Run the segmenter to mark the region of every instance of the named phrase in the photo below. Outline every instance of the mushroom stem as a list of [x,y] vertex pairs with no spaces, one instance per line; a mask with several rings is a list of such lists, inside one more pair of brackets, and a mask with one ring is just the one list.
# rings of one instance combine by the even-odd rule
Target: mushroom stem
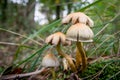
[[58,52],[58,54],[64,57],[68,62],[70,66],[72,71],[77,71],[73,61],[71,57],[63,52],[60,47],[60,45],[57,45],[56,48]]
[[53,79],[51,80],[56,80],[56,76],[55,72],[54,67],[51,69],[52,77]]
[[77,48],[79,52],[79,53],[81,56],[82,60],[82,64],[81,68],[82,72],[86,69],[87,65],[87,60],[85,52],[83,48],[82,43],[77,41],[76,46],[77,44]]
[[82,57],[78,50],[78,48],[76,48],[76,64],[77,70],[81,65],[82,61]]

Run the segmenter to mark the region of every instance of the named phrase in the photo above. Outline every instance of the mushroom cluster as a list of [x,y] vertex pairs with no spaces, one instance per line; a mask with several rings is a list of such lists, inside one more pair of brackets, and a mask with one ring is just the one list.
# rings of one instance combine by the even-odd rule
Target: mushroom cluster
[[56,46],[56,51],[57,49],[58,54],[65,58],[68,62],[70,66],[73,71],[76,71],[76,69],[71,57],[67,54],[66,54],[61,50],[60,45],[61,44],[65,45],[69,45],[72,43],[70,41],[66,41],[66,36],[61,32],[57,32],[53,34],[52,34],[46,38],[45,42],[50,44]]
[[[50,44],[56,47],[56,49],[59,55],[63,57],[64,63],[63,61],[64,69],[69,69],[67,68],[69,64],[70,69],[75,72],[76,71],[80,68],[81,71],[84,71],[86,69],[87,65],[87,58],[83,47],[83,43],[81,42],[90,42],[94,41],[92,39],[94,36],[93,31],[89,28],[92,27],[94,23],[93,22],[88,16],[81,12],[74,12],[76,13],[72,13],[68,15],[62,19],[62,24],[67,24],[72,23],[72,24],[69,28],[66,33],[66,36],[65,34],[61,32],[57,32],[52,34],[46,38],[45,42],[48,44]],[[61,48],[61,46],[70,45],[72,45],[71,42],[76,42],[76,55],[75,62],[74,62],[72,57],[66,53],[64,53],[64,52]],[[55,63],[54,64],[55,66]]]
[[[81,12],[75,12],[77,13],[72,13],[67,16],[64,18],[63,17],[62,24],[64,24],[69,23],[71,20],[73,25],[70,26],[66,33],[66,38],[67,40],[76,42],[77,49],[76,54],[76,67],[79,68],[80,64],[81,66],[81,71],[84,71],[86,69],[87,65],[87,60],[85,52],[83,48],[83,46],[82,42],[90,42],[94,41],[92,39],[94,35],[91,29],[89,28],[92,27],[94,23],[93,22],[88,16]],[[82,63],[82,66],[81,64]]]

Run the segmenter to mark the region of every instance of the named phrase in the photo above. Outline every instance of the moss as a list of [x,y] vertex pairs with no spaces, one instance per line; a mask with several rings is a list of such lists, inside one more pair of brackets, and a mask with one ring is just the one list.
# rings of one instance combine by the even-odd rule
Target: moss
[[84,80],[92,80],[90,79],[95,80],[119,80],[120,78],[120,73],[118,73],[120,70],[120,59],[119,61],[117,60],[113,61],[115,60],[110,60],[105,62],[103,61],[97,62],[93,64],[89,65],[88,66],[87,70],[83,73],[78,75]]

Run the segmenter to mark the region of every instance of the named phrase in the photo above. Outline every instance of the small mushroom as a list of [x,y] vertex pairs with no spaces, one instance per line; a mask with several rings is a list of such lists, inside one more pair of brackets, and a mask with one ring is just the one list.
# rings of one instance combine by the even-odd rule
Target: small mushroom
[[58,67],[59,66],[59,62],[57,58],[56,58],[54,54],[50,53],[46,55],[45,55],[42,61],[42,66],[47,67]]
[[63,63],[64,71],[67,71],[69,67],[69,65],[66,59],[64,57],[62,60]]
[[[70,68],[70,64],[69,66],[68,61],[64,58],[62,59],[64,70],[64,71],[68,71]],[[76,62],[74,58],[72,58],[73,62],[75,63]]]
[[[94,35],[92,31],[89,26],[86,25],[82,23],[79,23],[72,25],[67,31],[66,35],[66,39],[71,41],[75,41],[77,46],[77,49],[79,53],[77,53],[75,54],[81,56],[82,60],[82,64],[81,69],[82,71],[86,69],[87,63],[87,62],[86,58],[87,60],[86,56],[85,51],[84,51],[82,42],[92,42],[93,40],[92,39]],[[76,56],[77,60],[75,61],[78,61],[78,59]]]
[[56,80],[56,76],[54,68],[59,66],[59,62],[57,58],[56,58],[54,54],[50,53],[46,55],[45,55],[42,61],[42,66],[45,67],[50,67],[51,69],[52,74],[53,78],[53,80]]
[[49,43],[56,46],[56,50],[58,51],[58,54],[65,58],[68,62],[71,68],[71,70],[76,71],[76,68],[73,62],[71,57],[63,52],[60,47],[60,44],[66,45],[70,45],[71,42],[70,41],[66,41],[66,36],[61,32],[57,32],[51,35],[46,38],[46,43]]
[[80,12],[74,12],[76,13],[72,13],[68,15],[62,19],[62,24],[66,24],[70,22],[71,20],[72,24],[81,23],[85,24],[91,27],[94,25],[93,21],[86,15],[84,13]]

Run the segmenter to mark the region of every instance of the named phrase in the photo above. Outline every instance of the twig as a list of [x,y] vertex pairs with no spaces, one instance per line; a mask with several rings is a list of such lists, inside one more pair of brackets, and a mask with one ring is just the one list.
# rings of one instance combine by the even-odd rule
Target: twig
[[[37,74],[35,74],[29,77],[28,80],[34,80],[31,78],[40,78],[40,80],[47,80],[42,78],[49,77],[48,76],[48,73],[50,76],[49,72],[51,71],[46,71],[48,72],[44,72],[46,73],[42,76],[38,75],[37,77]],[[44,76],[45,76],[46,77],[44,77]]]
[[46,80],[51,74],[50,75],[50,71],[47,72],[43,75],[42,80]]
[[[2,76],[0,79],[13,79],[17,77],[21,78],[24,77],[30,76],[33,75],[38,74],[44,71],[46,68],[42,68],[42,69],[37,71],[28,73],[20,74],[8,75]],[[48,69],[49,71],[49,68]]]

